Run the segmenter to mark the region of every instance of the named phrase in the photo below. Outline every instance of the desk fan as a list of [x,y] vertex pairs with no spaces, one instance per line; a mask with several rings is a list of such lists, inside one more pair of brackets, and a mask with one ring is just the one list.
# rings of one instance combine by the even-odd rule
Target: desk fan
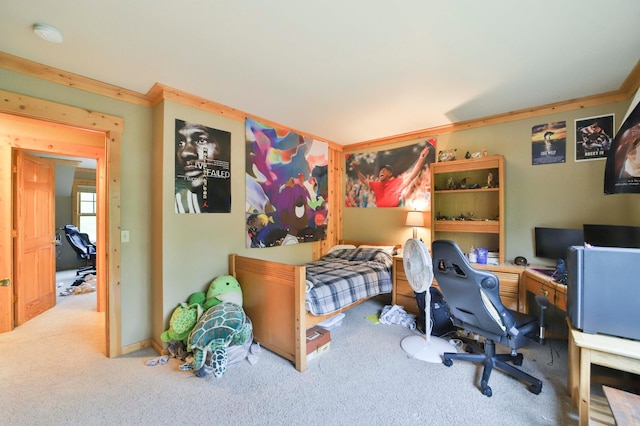
[[431,304],[431,297],[429,289],[434,278],[432,260],[429,252],[423,242],[417,239],[408,239],[403,250],[403,263],[405,274],[410,285],[416,293],[426,292],[425,297],[425,336],[415,335],[405,337],[401,342],[402,349],[411,357],[427,362],[438,363],[442,362],[442,354],[446,352],[451,352],[456,350],[447,340],[430,335],[433,327],[430,314]]

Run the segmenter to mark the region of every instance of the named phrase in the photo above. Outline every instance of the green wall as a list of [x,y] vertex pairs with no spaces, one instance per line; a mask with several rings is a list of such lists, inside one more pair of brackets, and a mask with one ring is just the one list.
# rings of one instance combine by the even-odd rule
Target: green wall
[[[505,196],[506,222],[506,261],[512,261],[515,256],[523,255],[532,263],[544,263],[548,260],[534,258],[533,230],[535,226],[579,228],[585,223],[640,225],[640,198],[634,194],[604,195],[603,186],[605,160],[574,162],[574,120],[577,119],[614,113],[616,130],[629,107],[630,100],[601,106],[580,109],[480,128],[437,135],[437,149],[456,149],[457,158],[462,159],[467,151],[476,152],[486,148],[489,155],[500,154],[505,156],[506,192]],[[399,209],[373,209],[345,208],[343,214],[343,237],[347,239],[364,239],[370,238],[402,243],[412,235],[403,225],[407,210]],[[565,163],[532,166],[531,161],[531,130],[534,125],[565,120],[567,125],[567,159]],[[388,147],[413,144],[424,139],[419,139]],[[430,230],[423,229],[419,232],[429,235]],[[377,151],[380,147],[371,150]]]
[[[121,272],[122,344],[128,346],[152,338],[158,341],[173,309],[193,292],[204,290],[212,279],[227,272],[228,253],[238,253],[260,258],[291,263],[302,263],[311,259],[311,244],[263,249],[246,249],[244,233],[244,178],[245,152],[243,123],[173,102],[164,102],[150,109],[0,69],[0,89],[123,117],[121,212],[122,229],[130,229],[130,242],[122,244]],[[456,148],[460,154],[485,148],[492,154],[503,154],[506,158],[507,260],[519,254],[533,259],[532,227],[537,226],[579,227],[584,222],[614,223],[640,225],[640,206],[636,195],[602,195],[604,161],[573,162],[573,138],[567,138],[568,160],[565,164],[531,166],[530,128],[538,123],[566,120],[569,136],[573,131],[573,119],[615,112],[617,128],[630,102],[599,106],[472,130],[438,135],[438,149]],[[232,132],[232,213],[226,214],[178,215],[174,213],[173,195],[174,175],[174,121],[176,117]],[[406,211],[401,209],[365,209],[345,208],[343,214],[343,238],[351,239],[401,243],[411,236],[411,230],[403,225]],[[429,231],[421,229],[421,237]]]
[[[154,250],[153,259],[154,281],[154,306],[153,337],[157,340],[177,304],[186,300],[191,293],[206,290],[212,278],[228,273],[228,254],[236,253],[258,258],[295,264],[300,264],[311,260],[312,246],[308,244],[258,249],[246,249],[245,216],[245,123],[173,102],[166,101],[157,107],[154,115],[155,145],[162,153],[154,162],[153,173],[157,185],[154,189],[154,207],[158,209],[153,221]],[[231,133],[232,206],[230,214],[175,214],[174,209],[175,150],[175,118],[202,124]]]
[[151,171],[150,153],[152,149],[151,138],[151,109],[34,78],[0,68],[0,88],[12,92],[76,107],[122,117],[124,121],[124,130],[122,134],[121,187],[121,228],[130,230],[130,242],[121,244],[121,275],[122,343],[124,347],[147,339],[151,336],[151,306],[149,302],[151,295],[150,279],[151,267],[150,258],[151,228],[149,219],[151,208],[151,193],[153,186]]

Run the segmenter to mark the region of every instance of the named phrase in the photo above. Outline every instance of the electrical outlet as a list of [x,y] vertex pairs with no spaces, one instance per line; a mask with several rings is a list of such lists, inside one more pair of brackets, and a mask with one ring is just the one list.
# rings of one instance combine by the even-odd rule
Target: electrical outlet
[[0,286],[10,286],[10,280],[9,278],[5,278],[5,279],[0,280]]
[[128,243],[130,240],[130,235],[129,230],[121,230],[121,242],[124,243]]

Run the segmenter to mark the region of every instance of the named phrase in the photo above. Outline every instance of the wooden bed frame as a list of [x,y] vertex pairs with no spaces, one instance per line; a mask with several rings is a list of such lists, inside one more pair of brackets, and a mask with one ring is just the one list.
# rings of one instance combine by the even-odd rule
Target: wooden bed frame
[[[254,339],[263,347],[293,362],[297,370],[301,372],[306,370],[306,330],[315,325],[366,300],[361,300],[329,315],[318,316],[307,313],[305,304],[306,272],[305,267],[256,259],[235,254],[229,254],[229,274],[235,277],[241,285],[243,294],[243,307],[253,326]],[[391,246],[400,247],[396,244],[343,241],[339,244]]]

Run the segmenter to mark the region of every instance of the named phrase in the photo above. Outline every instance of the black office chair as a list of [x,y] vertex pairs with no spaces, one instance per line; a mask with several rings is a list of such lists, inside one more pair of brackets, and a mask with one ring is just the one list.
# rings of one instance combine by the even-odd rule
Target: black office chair
[[96,246],[90,240],[88,234],[80,232],[76,226],[72,225],[65,225],[64,228],[66,239],[76,252],[78,259],[85,261],[85,266],[78,268],[76,275],[85,275],[96,272]]
[[[537,333],[538,322],[535,318],[507,309],[501,302],[499,292],[499,280],[496,275],[488,271],[473,269],[456,243],[448,240],[437,240],[432,243],[432,253],[434,276],[450,308],[453,323],[457,327],[484,337],[484,350],[473,339],[464,339],[467,344],[467,353],[443,353],[443,363],[450,367],[455,359],[482,363],[484,367],[481,380],[481,392],[490,398],[492,391],[488,384],[491,373],[494,367],[516,378],[529,384],[529,390],[536,395],[542,391],[542,382],[534,377],[507,363],[509,361],[516,365],[522,365],[523,355],[515,351],[532,340],[527,335]],[[495,342],[511,348],[511,354],[496,354]]]

